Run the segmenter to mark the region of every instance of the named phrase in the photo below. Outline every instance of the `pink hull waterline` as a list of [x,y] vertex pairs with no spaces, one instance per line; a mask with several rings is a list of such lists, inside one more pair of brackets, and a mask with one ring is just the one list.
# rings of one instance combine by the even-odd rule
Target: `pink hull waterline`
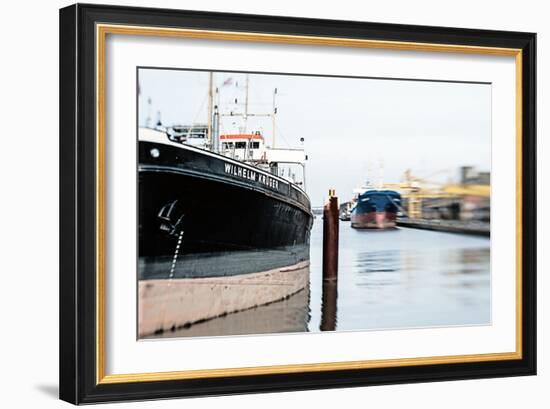
[[396,214],[392,212],[371,212],[359,214],[352,214],[351,219],[351,227],[358,229],[388,229],[396,227]]

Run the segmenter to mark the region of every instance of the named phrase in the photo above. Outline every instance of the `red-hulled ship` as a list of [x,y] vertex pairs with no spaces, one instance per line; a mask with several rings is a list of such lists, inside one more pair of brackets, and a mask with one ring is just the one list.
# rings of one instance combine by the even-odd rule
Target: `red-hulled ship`
[[396,216],[401,204],[401,197],[399,193],[391,190],[379,189],[368,189],[358,194],[355,206],[352,211],[351,216],[351,227],[358,229],[381,229],[394,228],[396,225]]

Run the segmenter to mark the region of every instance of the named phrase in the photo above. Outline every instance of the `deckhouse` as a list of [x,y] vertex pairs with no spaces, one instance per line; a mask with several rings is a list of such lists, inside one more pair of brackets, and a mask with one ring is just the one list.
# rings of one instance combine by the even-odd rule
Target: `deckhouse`
[[265,152],[266,148],[264,139],[260,132],[254,132],[256,133],[226,134],[220,135],[221,149],[220,153],[224,155],[238,160],[253,161],[261,161],[265,156]]

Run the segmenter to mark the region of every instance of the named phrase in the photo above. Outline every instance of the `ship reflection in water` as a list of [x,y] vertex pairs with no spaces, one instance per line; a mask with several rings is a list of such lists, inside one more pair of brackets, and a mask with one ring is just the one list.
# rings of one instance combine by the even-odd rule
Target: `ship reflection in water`
[[337,284],[322,283],[322,218],[317,218],[312,228],[310,262],[310,287],[285,300],[192,325],[186,328],[165,332],[154,337],[205,336],[348,330],[392,329],[422,327],[490,324],[490,242],[488,238],[403,228],[388,230],[358,230],[350,228],[349,222],[340,222],[339,280]]
[[186,337],[209,336],[240,335],[281,333],[302,332],[307,332],[310,319],[309,308],[309,289],[306,288],[284,300],[257,307],[194,324],[187,328],[183,328],[148,337],[148,338],[165,337]]

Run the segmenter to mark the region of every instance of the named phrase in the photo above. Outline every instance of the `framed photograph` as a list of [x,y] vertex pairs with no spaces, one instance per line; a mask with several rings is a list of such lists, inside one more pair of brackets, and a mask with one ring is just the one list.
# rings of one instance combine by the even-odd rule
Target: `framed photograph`
[[60,9],[60,398],[74,404],[113,401],[329,388],[536,374],[536,241],[535,74],[536,34],[528,33],[93,5],[75,5]]

